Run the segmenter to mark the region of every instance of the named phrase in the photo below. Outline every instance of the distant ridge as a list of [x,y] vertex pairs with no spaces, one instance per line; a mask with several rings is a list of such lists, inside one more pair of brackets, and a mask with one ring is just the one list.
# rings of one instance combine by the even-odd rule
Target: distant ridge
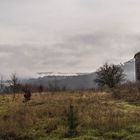
[[[94,81],[94,80],[96,77],[96,72],[88,73],[65,73],[57,72],[59,73],[47,72],[38,72],[39,78],[36,78],[30,79],[26,81],[27,83],[39,85],[40,84],[49,88],[50,87],[56,87],[61,89],[62,88],[71,89],[75,90],[76,89],[87,89],[96,88],[97,86],[97,85]],[[130,81],[134,81],[135,79],[135,62],[133,58],[132,60],[128,61],[123,64],[120,65],[124,71],[124,72],[126,75],[126,80]]]

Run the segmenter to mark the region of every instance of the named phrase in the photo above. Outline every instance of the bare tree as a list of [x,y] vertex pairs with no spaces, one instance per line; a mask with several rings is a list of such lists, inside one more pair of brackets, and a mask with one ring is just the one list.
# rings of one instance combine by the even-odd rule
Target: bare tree
[[4,88],[4,79],[3,75],[1,75],[0,80],[0,88],[1,94],[3,92]]
[[13,102],[15,100],[15,96],[17,92],[18,92],[20,87],[20,83],[16,73],[13,73],[10,78],[9,82],[11,90],[12,90],[13,96]]
[[97,79],[96,77],[95,82],[97,82],[100,87],[102,87],[106,85],[107,86],[110,88],[112,88],[119,84],[123,81],[124,81],[125,75],[123,69],[122,70],[121,66],[112,64],[110,65],[106,63],[107,64],[105,64],[101,67],[99,69],[96,73],[97,75]]

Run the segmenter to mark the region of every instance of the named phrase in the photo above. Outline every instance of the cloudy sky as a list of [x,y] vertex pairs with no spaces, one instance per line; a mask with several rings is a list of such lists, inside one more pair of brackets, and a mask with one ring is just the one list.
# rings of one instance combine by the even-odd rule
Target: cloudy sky
[[21,77],[28,76],[32,76],[39,72],[72,72],[90,72],[94,71],[105,62],[116,63],[114,64],[122,63],[131,59],[132,59],[135,53],[140,50],[140,0],[0,0],[0,73],[4,75],[8,75],[14,72],[18,73]]

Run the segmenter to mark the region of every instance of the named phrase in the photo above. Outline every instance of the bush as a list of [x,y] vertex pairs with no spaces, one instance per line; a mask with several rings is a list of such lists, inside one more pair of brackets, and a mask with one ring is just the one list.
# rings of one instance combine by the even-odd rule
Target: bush
[[66,136],[71,137],[73,137],[77,135],[77,132],[78,120],[76,111],[74,111],[74,107],[71,105],[70,104],[69,109],[67,115],[67,121],[68,131],[66,135]]

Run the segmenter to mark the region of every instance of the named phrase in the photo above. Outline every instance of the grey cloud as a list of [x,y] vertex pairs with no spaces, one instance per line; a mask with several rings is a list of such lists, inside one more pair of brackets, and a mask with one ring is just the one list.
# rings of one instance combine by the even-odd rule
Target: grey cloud
[[1,56],[0,62],[2,67],[1,72],[5,69],[10,73],[10,71],[15,71],[19,72],[20,75],[24,69],[25,72],[26,70],[26,74],[29,75],[36,74],[36,72],[41,71],[57,71],[55,70],[67,72],[65,71],[79,72],[89,70],[89,71],[93,71],[106,61],[110,61],[114,63],[121,63],[122,61],[126,61],[133,57],[133,54],[139,50],[140,41],[139,39],[140,35],[136,34],[132,35],[130,34],[126,35],[122,35],[103,33],[98,33],[88,34],[73,36],[71,36],[66,39],[65,39],[63,43],[54,44],[51,46],[46,46],[48,45],[37,47],[39,46],[25,45],[18,46],[2,45],[0,47],[0,58]]
[[107,61],[114,63],[119,63],[124,62],[132,58],[135,53],[139,51],[140,41],[140,33],[139,6],[140,2],[136,0],[116,0],[118,1],[109,0],[105,1],[101,0],[72,0],[68,1],[64,0],[26,0],[22,1],[16,0],[11,1],[11,0],[4,1],[0,0],[0,62],[1,66],[0,73],[4,73],[8,75],[16,70],[22,77],[36,74],[36,72],[41,71],[79,72],[94,71],[102,64]]

